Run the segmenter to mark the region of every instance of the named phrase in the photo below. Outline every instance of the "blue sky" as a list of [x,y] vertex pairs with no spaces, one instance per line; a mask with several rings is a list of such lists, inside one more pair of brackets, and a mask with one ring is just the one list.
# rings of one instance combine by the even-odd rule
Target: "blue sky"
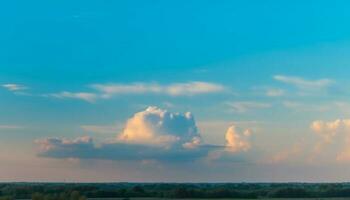
[[[348,1],[194,1],[22,1],[0,2],[0,161],[0,181],[253,181],[343,181],[350,178],[345,171],[350,163],[350,126],[348,122],[350,111],[348,75],[350,71],[348,54],[350,50],[349,5]],[[140,155],[140,149],[145,153]]]

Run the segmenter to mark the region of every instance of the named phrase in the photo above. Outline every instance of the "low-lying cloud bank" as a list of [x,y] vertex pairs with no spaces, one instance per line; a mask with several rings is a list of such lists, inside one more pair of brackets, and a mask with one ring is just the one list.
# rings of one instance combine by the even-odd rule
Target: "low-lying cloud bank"
[[249,139],[251,131],[247,130],[241,133],[233,126],[228,129],[225,137],[227,145],[222,146],[203,143],[202,138],[199,132],[194,118],[192,114],[188,112],[183,114],[179,113],[174,113],[155,107],[149,107],[145,110],[137,113],[128,120],[123,131],[117,135],[113,141],[97,145],[93,142],[93,139],[87,136],[72,140],[56,138],[50,138],[40,139],[36,141],[39,147],[39,151],[38,155],[44,157],[61,158],[97,159],[120,160],[147,160],[170,161],[192,161],[198,159],[207,157],[210,152],[215,151],[220,151],[233,154],[249,150],[251,146]]
[[95,146],[92,139],[89,137],[82,137],[74,140],[70,140],[54,138],[49,138],[36,141],[39,145],[40,151],[38,155],[43,157],[58,158],[68,158],[91,159],[123,160],[148,160],[171,161],[175,162],[178,161],[189,161],[200,158],[207,155],[210,150],[220,148],[216,146],[204,145],[196,148],[190,149],[173,146],[168,148],[138,144],[114,143],[107,143],[100,146]]

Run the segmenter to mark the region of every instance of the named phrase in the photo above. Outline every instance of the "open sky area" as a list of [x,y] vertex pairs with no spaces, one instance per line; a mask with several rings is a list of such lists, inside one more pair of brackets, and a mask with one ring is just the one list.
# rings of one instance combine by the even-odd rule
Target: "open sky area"
[[99,0],[52,1],[42,0],[12,0],[0,2],[0,181],[51,181],[108,182],[117,181],[150,182],[329,182],[346,181],[350,179],[350,27],[350,1],[305,0],[286,1],[272,0],[146,0]]

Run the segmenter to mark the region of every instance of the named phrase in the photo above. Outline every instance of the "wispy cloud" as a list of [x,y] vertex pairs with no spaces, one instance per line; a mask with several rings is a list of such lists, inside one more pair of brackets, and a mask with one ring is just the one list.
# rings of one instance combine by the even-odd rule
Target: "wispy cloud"
[[266,96],[273,97],[277,97],[285,95],[285,91],[281,89],[269,88],[270,89],[266,89]]
[[0,123],[0,129],[4,129],[8,130],[9,129],[22,129],[23,127],[22,126],[12,125],[1,125]]
[[321,89],[326,88],[333,84],[334,82],[333,80],[329,79],[308,80],[307,80],[300,77],[292,76],[275,75],[273,78],[278,81],[288,84],[292,85],[300,89]]
[[93,93],[83,92],[78,92],[76,93],[64,91],[64,92],[57,93],[53,94],[45,95],[46,96],[58,98],[63,99],[78,99],[86,101],[91,103],[95,102],[98,97],[98,95]]
[[112,84],[95,84],[88,86],[95,91],[87,92],[72,92],[66,91],[45,95],[44,96],[48,97],[52,97],[64,99],[78,99],[86,101],[92,103],[99,99],[108,99],[118,95],[131,95],[154,94],[160,95],[179,96],[192,96],[204,94],[217,93],[222,92],[226,89],[223,85],[214,83],[204,82],[200,82],[195,82],[175,83],[167,85],[162,85],[155,83],[142,83],[120,84],[110,83]]
[[337,107],[337,106],[333,104],[335,103],[319,104],[314,103],[310,104],[293,101],[283,101],[282,104],[284,107],[292,110],[302,112],[309,111],[320,112],[324,112],[328,111]]
[[188,82],[186,83],[176,83],[168,85],[162,85],[154,83],[143,83],[121,84],[96,84],[92,85],[92,87],[102,93],[103,93],[104,97],[110,97],[114,95],[123,94],[162,94],[174,96],[189,96],[201,94],[222,92],[224,90],[224,86],[218,84],[206,82]]
[[29,88],[23,85],[11,83],[9,83],[1,85],[2,87],[10,91],[15,92],[22,91],[27,89]]
[[271,104],[258,102],[248,101],[241,101],[239,102],[227,102],[227,105],[229,105],[232,111],[236,112],[241,113],[247,112],[252,110],[263,109],[270,108],[271,106]]
[[251,88],[251,89],[254,95],[264,96],[271,97],[279,97],[284,96],[286,95],[286,91],[283,89],[275,87],[265,86],[255,86]]

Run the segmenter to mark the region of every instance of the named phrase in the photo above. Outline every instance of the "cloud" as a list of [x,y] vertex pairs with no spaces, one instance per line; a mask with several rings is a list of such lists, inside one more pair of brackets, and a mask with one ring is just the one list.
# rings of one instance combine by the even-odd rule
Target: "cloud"
[[23,127],[22,126],[12,125],[0,125],[0,129],[7,129],[5,130],[12,129],[22,129]]
[[267,89],[265,94],[267,95],[265,96],[273,97],[277,97],[285,95],[285,91],[281,89],[270,88],[268,89]]
[[263,109],[270,108],[271,106],[270,104],[266,103],[255,102],[249,101],[242,101],[240,102],[229,102],[227,103],[231,108],[234,112],[242,113],[247,112],[251,110]]
[[183,144],[191,141],[195,138],[200,138],[196,124],[194,118],[192,114],[188,112],[184,114],[174,113],[155,107],[149,107],[144,111],[136,113],[133,117],[128,120],[124,129],[121,134],[117,136],[117,140],[122,142],[129,143],[141,144],[160,145],[168,145],[177,142],[179,142]]
[[300,89],[306,90],[323,89],[329,87],[332,83],[333,85],[333,81],[329,79],[310,80],[307,80],[300,77],[291,76],[275,75],[273,78],[278,81],[288,84],[292,85]]
[[247,129],[242,132],[239,132],[236,126],[233,125],[228,128],[228,129],[225,136],[226,142],[226,147],[228,151],[233,152],[237,152],[246,151],[250,149],[251,147],[251,143],[250,145],[249,139],[251,135],[251,130]]
[[127,122],[124,129],[117,135],[115,140],[98,145],[94,144],[90,137],[84,137],[73,140],[54,138],[41,139],[36,141],[39,146],[39,155],[44,157],[61,158],[101,159],[120,160],[144,160],[179,161],[197,159],[206,156],[211,149],[223,148],[215,145],[207,145],[202,143],[193,115],[188,112],[183,114],[170,112],[156,107],[149,107],[145,110],[134,114]]
[[320,112],[324,112],[328,111],[332,109],[334,109],[334,107],[338,107],[337,105],[333,106],[329,103],[325,104],[314,104],[316,103],[308,104],[302,103],[294,101],[283,101],[282,104],[285,107],[289,109],[291,109],[295,111],[306,112],[311,112],[309,111],[315,112],[313,111]]
[[95,148],[93,142],[91,138],[87,136],[84,137],[82,137],[72,140],[56,138],[48,138],[35,141],[37,142],[35,143],[39,145],[39,151],[40,149],[39,155],[44,156],[46,156],[56,158],[88,158],[88,155],[92,155],[96,152],[94,152]]
[[102,93],[104,98],[108,98],[115,95],[128,94],[162,94],[174,96],[191,96],[200,94],[215,93],[224,91],[224,86],[218,84],[206,82],[188,82],[186,83],[176,83],[168,85],[161,85],[154,83],[144,83],[122,84],[95,84],[91,87]]
[[83,92],[79,92],[75,93],[64,91],[64,92],[52,94],[51,94],[47,96],[63,99],[78,99],[86,101],[92,103],[96,101],[98,97],[98,95],[93,93]]
[[326,146],[330,145],[334,145],[341,148],[340,152],[336,152],[336,160],[342,162],[350,162],[350,119],[338,119],[333,121],[324,121],[320,120],[312,122],[310,126],[311,130],[315,133],[320,137],[320,141],[315,145],[314,152],[316,154],[322,154]]
[[7,83],[9,84],[5,84],[1,85],[2,87],[10,91],[15,92],[22,91],[28,89],[26,86],[21,85],[12,83]]
[[212,83],[207,82],[193,81],[194,82],[179,83],[175,83],[167,85],[162,85],[155,83],[144,83],[118,84],[113,83],[109,84],[95,84],[88,86],[95,91],[89,92],[73,92],[65,91],[57,93],[43,95],[41,96],[47,97],[51,97],[63,99],[78,99],[92,103],[99,99],[109,99],[115,96],[120,95],[132,95],[153,94],[175,96],[192,96],[204,94],[217,93],[222,92],[226,89],[223,85]]
[[36,141],[39,151],[38,155],[42,157],[59,158],[94,159],[121,160],[138,160],[177,161],[192,161],[197,159],[206,158],[210,152],[224,152],[234,155],[239,152],[248,151],[251,147],[249,139],[251,133],[248,129],[241,133],[233,126],[229,128],[226,134],[227,145],[224,146],[220,145],[206,144],[203,142],[192,114],[188,112],[183,114],[179,113],[174,113],[155,107],[149,107],[145,110],[134,114],[126,123],[125,127],[116,137],[113,141],[105,142],[101,144],[95,144],[91,138],[87,136],[78,138],[73,140],[56,138],[48,138],[40,139]]
[[286,95],[286,91],[284,89],[278,88],[267,86],[255,86],[250,89],[254,92],[253,93],[260,96],[261,95],[269,97],[279,97],[284,96]]
[[91,138],[87,137],[83,137],[73,140],[62,139],[56,138],[49,138],[35,141],[39,146],[39,151],[38,155],[42,157],[47,157],[61,159],[77,158],[82,159],[94,159],[115,160],[136,161],[153,160],[173,162],[184,161],[192,161],[201,157],[205,157],[210,150],[216,147],[210,146],[203,146],[191,149],[181,148],[176,148],[174,147],[168,148],[138,144],[112,143],[106,143],[99,146],[95,146]]

